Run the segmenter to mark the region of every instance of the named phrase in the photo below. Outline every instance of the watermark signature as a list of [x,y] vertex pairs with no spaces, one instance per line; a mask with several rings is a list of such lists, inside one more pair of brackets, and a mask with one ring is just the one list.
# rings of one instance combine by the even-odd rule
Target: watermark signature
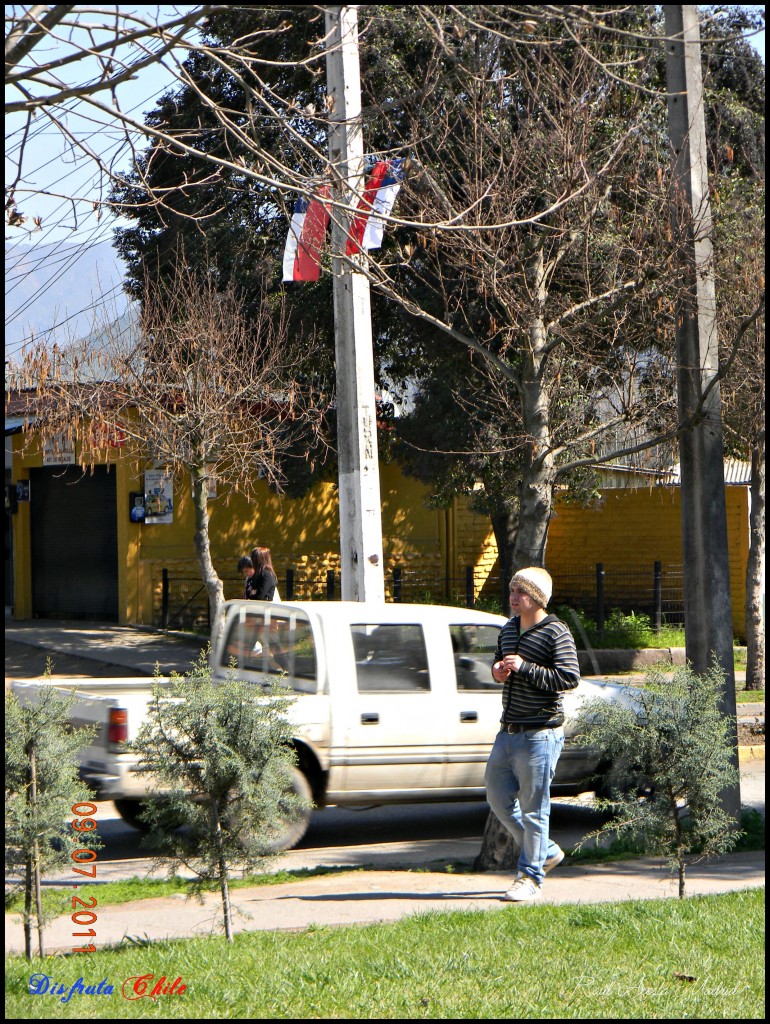
[[[76,995],[87,996],[113,996],[118,985],[110,984],[106,978],[94,983],[87,983],[82,975],[70,986],[56,982],[52,976],[39,973],[29,976],[29,994],[41,996],[48,995],[59,999],[59,1001],[66,1004]],[[158,996],[170,996],[182,994],[188,989],[181,976],[177,976],[172,982],[169,977],[162,975],[158,978],[151,972],[143,975],[128,977],[120,986],[120,992],[124,999],[131,1000],[146,998],[156,1000]]]
[[187,986],[182,982],[182,977],[177,977],[171,984],[164,974],[151,989],[151,983],[155,977],[152,973],[129,978],[124,981],[121,991],[124,998],[130,1000],[146,998],[156,999],[158,995],[179,995],[186,991]]

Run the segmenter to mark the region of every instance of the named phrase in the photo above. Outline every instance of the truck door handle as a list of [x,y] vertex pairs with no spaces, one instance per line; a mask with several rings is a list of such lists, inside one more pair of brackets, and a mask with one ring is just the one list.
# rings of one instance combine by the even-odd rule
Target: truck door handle
[[478,716],[477,712],[473,711],[466,711],[464,712],[460,712],[460,722],[478,722]]
[[361,724],[365,725],[372,724],[379,724],[379,713],[361,713]]

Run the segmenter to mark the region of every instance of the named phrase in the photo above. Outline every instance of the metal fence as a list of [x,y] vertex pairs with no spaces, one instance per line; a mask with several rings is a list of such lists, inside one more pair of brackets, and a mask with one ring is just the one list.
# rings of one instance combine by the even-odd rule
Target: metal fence
[[[664,624],[681,625],[684,621],[684,593],[683,566],[653,562],[647,569],[608,570],[600,563],[588,571],[555,576],[553,606],[571,606],[595,621],[600,632],[610,611],[617,609],[624,613],[647,614],[656,629]],[[386,577],[386,600],[407,603],[438,603],[469,607],[478,606],[489,611],[503,611],[509,582],[494,574],[483,574],[469,565],[461,577],[451,577],[443,573],[396,566]],[[153,581],[153,624],[165,629],[178,629],[204,632],[210,629],[207,593],[199,575],[193,569],[163,569]],[[277,579],[281,598],[288,601],[341,600],[340,574],[330,569],[322,575],[308,575],[290,567]],[[225,600],[243,596],[243,579],[239,576],[223,577]]]
[[664,624],[681,626],[684,622],[684,577],[682,564],[665,565],[657,561],[647,568],[630,569],[623,571],[605,569],[602,563],[597,564],[593,572],[559,576],[555,584],[555,604],[567,605],[583,612],[596,621],[599,632],[603,631],[605,619],[609,611],[617,609],[625,614],[636,613],[648,614],[656,630]]

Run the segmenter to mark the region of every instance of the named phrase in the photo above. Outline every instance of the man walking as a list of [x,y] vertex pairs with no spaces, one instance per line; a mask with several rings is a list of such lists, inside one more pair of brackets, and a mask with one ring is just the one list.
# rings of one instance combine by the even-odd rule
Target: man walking
[[500,729],[487,764],[485,780],[489,805],[520,848],[517,877],[503,898],[509,901],[531,901],[540,897],[544,876],[564,859],[564,852],[549,838],[550,786],[564,742],[563,692],[576,687],[581,679],[574,640],[566,624],[545,610],[552,594],[552,579],[546,570],[536,566],[519,570],[510,581],[511,620],[501,629],[491,675],[503,686],[503,705]]

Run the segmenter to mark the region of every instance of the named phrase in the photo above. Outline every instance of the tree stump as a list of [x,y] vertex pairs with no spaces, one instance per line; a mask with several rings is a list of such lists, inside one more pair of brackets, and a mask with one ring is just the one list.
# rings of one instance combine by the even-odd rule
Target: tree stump
[[488,871],[515,870],[520,853],[520,848],[515,843],[512,835],[504,827],[494,813],[490,810],[484,830],[481,850],[474,863],[474,871],[481,872]]

